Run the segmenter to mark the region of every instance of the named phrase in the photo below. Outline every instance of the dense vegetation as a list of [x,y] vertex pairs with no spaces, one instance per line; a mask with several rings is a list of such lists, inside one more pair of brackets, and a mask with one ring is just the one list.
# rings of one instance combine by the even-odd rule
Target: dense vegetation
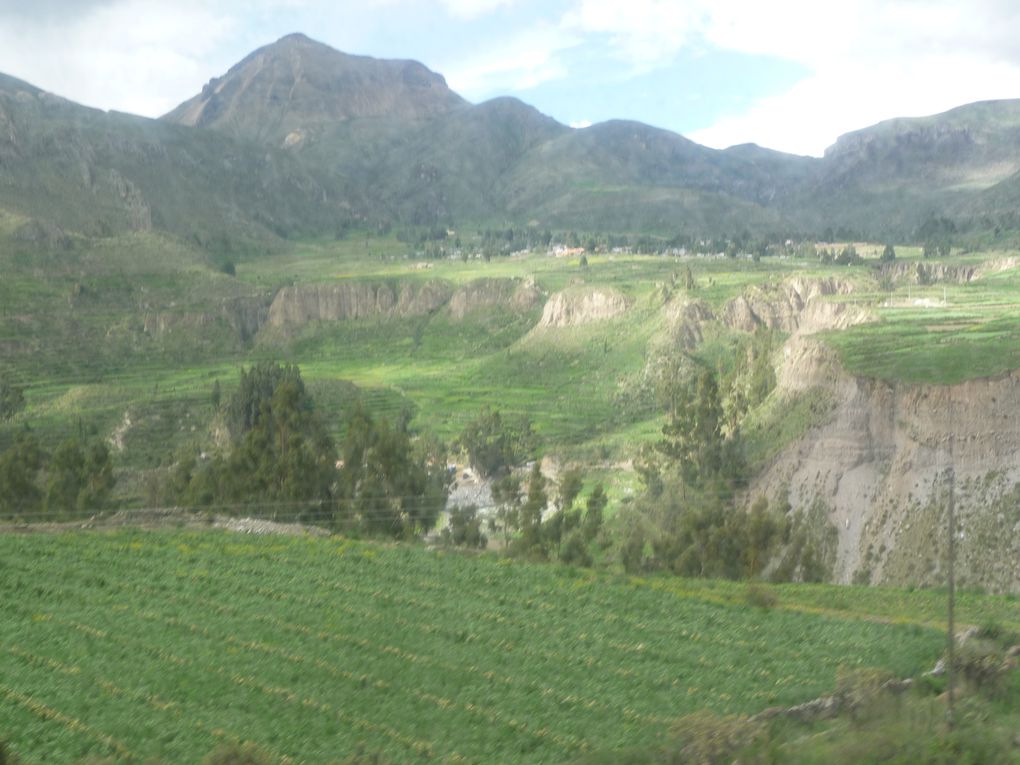
[[[944,641],[939,632],[910,622],[939,617],[919,598],[894,624],[860,616],[898,594],[888,591],[776,587],[772,607],[749,606],[742,585],[614,578],[568,569],[428,552],[419,548],[356,543],[340,538],[256,538],[204,532],[0,536],[0,578],[7,616],[0,624],[0,650],[5,654],[0,725],[14,753],[31,761],[71,762],[84,756],[194,763],[220,743],[251,741],[271,755],[325,763],[365,750],[393,761],[564,762],[587,752],[642,746],[664,739],[676,718],[698,710],[745,715],[771,705],[791,705],[828,692],[844,670],[875,666],[902,678],[932,667]],[[961,602],[961,618],[1015,620],[1014,603],[986,596]],[[816,614],[814,604],[838,593],[846,608]]]

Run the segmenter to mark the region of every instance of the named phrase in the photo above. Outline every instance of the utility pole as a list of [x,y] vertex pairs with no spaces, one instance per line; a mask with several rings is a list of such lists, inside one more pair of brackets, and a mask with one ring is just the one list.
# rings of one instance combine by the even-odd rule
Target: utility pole
[[955,516],[955,491],[954,428],[952,399],[951,394],[948,403],[949,434],[948,443],[949,453],[947,510],[948,510],[948,557],[947,580],[948,598],[947,633],[947,724],[951,729],[955,721],[954,717],[955,643],[955,626],[954,621],[955,599],[955,547],[956,539]]

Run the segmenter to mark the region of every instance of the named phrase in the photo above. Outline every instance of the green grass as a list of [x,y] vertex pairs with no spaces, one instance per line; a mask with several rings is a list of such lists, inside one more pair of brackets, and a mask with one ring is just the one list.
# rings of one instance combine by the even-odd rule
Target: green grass
[[[399,762],[564,762],[585,751],[644,746],[663,738],[676,717],[698,709],[740,713],[809,699],[833,688],[838,667],[875,666],[905,677],[931,667],[943,646],[940,633],[901,618],[884,621],[886,607],[902,608],[927,623],[934,600],[892,591],[844,589],[847,608],[832,608],[833,587],[778,587],[779,607],[765,612],[743,604],[738,585],[662,580],[630,580],[565,568],[429,552],[420,548],[355,543],[339,538],[252,538],[217,532],[0,536],[0,584],[6,594],[0,641],[5,670],[0,680],[0,726],[15,752],[33,761],[61,763],[88,756],[195,763],[220,740],[252,740],[274,754],[312,763],[340,759],[362,746]],[[983,599],[984,610],[1003,611],[998,599]]]
[[1020,366],[1020,349],[1015,341],[1020,327],[1020,269],[1010,269],[986,276],[966,284],[901,287],[893,294],[884,296],[875,310],[880,321],[826,334],[824,339],[838,351],[845,367],[852,373],[888,380],[900,380],[913,383],[953,384],[966,380],[997,375]]

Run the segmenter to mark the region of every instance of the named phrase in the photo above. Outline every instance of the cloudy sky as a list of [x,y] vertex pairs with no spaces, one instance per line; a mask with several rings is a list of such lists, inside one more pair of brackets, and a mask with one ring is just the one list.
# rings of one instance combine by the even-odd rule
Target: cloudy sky
[[1020,4],[1014,0],[769,0],[274,0],[0,0],[0,71],[91,106],[157,117],[197,91],[253,49],[297,30],[348,53],[416,59],[444,75],[455,90],[475,102],[499,95],[514,95],[567,124],[578,126],[611,118],[627,118],[674,130],[715,148],[746,142],[802,154],[819,154],[840,134],[890,117],[930,114],[975,100],[1020,97]]

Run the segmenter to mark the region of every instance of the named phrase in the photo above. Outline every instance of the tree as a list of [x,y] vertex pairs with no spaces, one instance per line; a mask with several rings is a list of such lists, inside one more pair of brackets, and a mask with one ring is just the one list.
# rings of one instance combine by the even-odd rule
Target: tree
[[466,425],[459,438],[459,443],[466,450],[470,465],[483,476],[492,477],[504,472],[524,459],[534,447],[535,439],[530,420],[524,415],[513,418],[504,418],[499,411],[485,407],[481,411],[478,416]]
[[526,497],[520,511],[521,547],[528,552],[544,552],[542,542],[542,515],[548,503],[548,496],[546,492],[546,480],[541,472],[540,463],[536,460],[533,465],[529,475]]
[[40,512],[43,495],[37,484],[37,476],[43,465],[45,456],[33,434],[24,431],[18,437],[14,445],[0,454],[0,515],[8,516],[29,515]]
[[481,529],[481,521],[475,505],[469,505],[465,507],[455,506],[450,510],[448,526],[443,529],[441,536],[444,543],[448,545],[477,548],[481,549],[486,547],[488,541]]
[[520,479],[512,474],[507,474],[495,482],[492,489],[493,500],[497,504],[496,519],[503,534],[504,546],[508,546],[513,533],[519,529],[520,522],[521,488]]
[[598,483],[588,497],[582,529],[585,539],[590,541],[598,535],[603,523],[604,510],[608,502],[602,483]]
[[11,419],[14,415],[21,411],[25,407],[24,390],[24,386],[18,385],[7,379],[0,379],[0,421]]
[[231,436],[230,449],[199,461],[196,457],[197,446],[181,456],[174,471],[160,491],[153,492],[163,500],[195,506],[283,503],[298,515],[311,510],[319,511],[332,499],[332,488],[336,475],[336,449],[315,409],[296,366],[285,366],[264,362],[240,371],[240,386],[226,404],[225,410]]
[[46,482],[45,505],[47,512],[62,513],[98,509],[104,505],[115,484],[109,450],[104,442],[96,441],[85,447],[79,439],[67,439],[59,445],[53,454],[46,469],[47,478]]
[[886,244],[880,257],[880,262],[885,263],[889,263],[895,260],[896,255],[895,250],[892,244]]
[[414,535],[433,528],[446,503],[449,483],[443,456],[422,448],[427,442],[412,443],[408,430],[390,424],[386,419],[374,420],[365,410],[357,409],[348,422],[347,433],[341,448],[342,467],[337,484],[337,497],[342,521],[354,530],[372,534],[384,534],[396,537]]
[[236,441],[242,438],[245,433],[257,425],[263,410],[263,405],[269,402],[280,383],[289,380],[297,387],[299,404],[304,409],[312,409],[311,400],[304,388],[299,369],[296,365],[283,365],[273,362],[259,362],[249,369],[241,368],[238,390],[230,398],[227,408],[227,424],[232,438]]
[[701,481],[718,473],[721,463],[723,436],[722,432],[723,414],[715,375],[709,370],[702,370],[692,390],[689,384],[682,381],[671,382],[666,393],[669,419],[662,429],[664,438],[658,444],[659,451],[676,462],[685,482],[696,485]]
[[581,490],[583,483],[583,477],[579,468],[575,466],[563,471],[559,479],[558,488],[557,506],[559,510],[567,511],[571,509],[575,501]]

